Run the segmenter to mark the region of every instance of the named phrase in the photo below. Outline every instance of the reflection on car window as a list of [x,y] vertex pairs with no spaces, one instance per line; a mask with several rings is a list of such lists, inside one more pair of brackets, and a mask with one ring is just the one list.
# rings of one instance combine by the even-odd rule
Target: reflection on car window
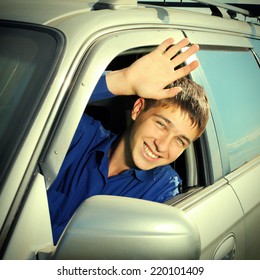
[[204,70],[207,74],[207,78],[214,96],[215,101],[219,112],[224,132],[231,170],[238,168],[251,159],[260,154],[260,123],[259,106],[260,102],[259,85],[259,67],[256,60],[250,50],[239,51],[211,50],[201,50],[198,56]]
[[260,40],[251,39],[250,42],[252,43],[254,50],[257,55],[259,60],[260,60]]
[[43,29],[11,26],[5,26],[3,22],[0,27],[0,120],[0,160],[0,182],[3,177],[11,161],[13,156],[18,149],[23,138],[44,95],[44,89],[47,83],[49,74],[57,58],[54,56],[57,54],[58,40]]

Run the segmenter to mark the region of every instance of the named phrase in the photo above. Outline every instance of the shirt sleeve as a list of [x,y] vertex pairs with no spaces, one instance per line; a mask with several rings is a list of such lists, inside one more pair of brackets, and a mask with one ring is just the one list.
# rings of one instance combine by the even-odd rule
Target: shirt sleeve
[[104,72],[104,73],[99,80],[90,98],[90,102],[92,102],[107,99],[114,97],[115,95],[110,92],[107,86],[106,80],[106,76],[107,72]]

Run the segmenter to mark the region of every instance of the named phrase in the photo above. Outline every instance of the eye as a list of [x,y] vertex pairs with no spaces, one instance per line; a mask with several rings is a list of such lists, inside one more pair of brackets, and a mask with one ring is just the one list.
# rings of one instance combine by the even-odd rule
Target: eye
[[157,120],[158,121],[155,121],[158,127],[164,130],[167,130],[167,126],[163,123],[162,122]]
[[158,121],[155,122],[161,127],[165,127],[165,126],[162,122]]
[[178,145],[182,147],[186,146],[185,145],[184,141],[180,138],[178,137],[175,138],[175,139]]

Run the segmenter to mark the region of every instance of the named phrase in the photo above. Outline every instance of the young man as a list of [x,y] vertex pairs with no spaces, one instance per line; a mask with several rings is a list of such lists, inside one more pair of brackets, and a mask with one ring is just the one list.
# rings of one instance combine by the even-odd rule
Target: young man
[[82,118],[60,171],[55,181],[48,191],[48,195],[54,242],[56,243],[71,217],[80,204],[86,199],[94,195],[104,194],[133,197],[143,199],[162,202],[178,194],[178,186],[181,180],[178,175],[169,164],[176,160],[189,144],[200,136],[204,130],[207,122],[209,112],[208,103],[203,88],[186,78],[181,78],[195,69],[199,65],[196,61],[175,71],[174,68],[184,62],[187,58],[198,50],[198,46],[194,45],[189,48],[183,53],[176,56],[180,49],[188,45],[189,41],[185,39],[172,46],[173,39],[167,39],[156,50],[138,60],[125,69],[111,72],[101,78],[93,94],[94,99],[106,98],[116,95],[138,95],[131,114],[133,122],[122,135],[115,135],[105,130],[99,122],[86,115]]

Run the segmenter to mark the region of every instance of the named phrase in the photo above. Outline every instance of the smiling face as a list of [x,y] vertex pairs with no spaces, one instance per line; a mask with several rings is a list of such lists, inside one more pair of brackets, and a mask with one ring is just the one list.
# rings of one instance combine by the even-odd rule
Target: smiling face
[[171,163],[177,159],[183,151],[187,148],[189,144],[197,138],[199,134],[199,130],[192,123],[187,113],[182,112],[180,108],[171,107],[167,108],[163,107],[153,107],[145,111],[143,111],[145,99],[139,98],[135,104],[132,113],[132,119],[135,120],[130,133],[129,144],[129,158],[131,158],[132,164],[143,170],[148,170],[153,168]]

